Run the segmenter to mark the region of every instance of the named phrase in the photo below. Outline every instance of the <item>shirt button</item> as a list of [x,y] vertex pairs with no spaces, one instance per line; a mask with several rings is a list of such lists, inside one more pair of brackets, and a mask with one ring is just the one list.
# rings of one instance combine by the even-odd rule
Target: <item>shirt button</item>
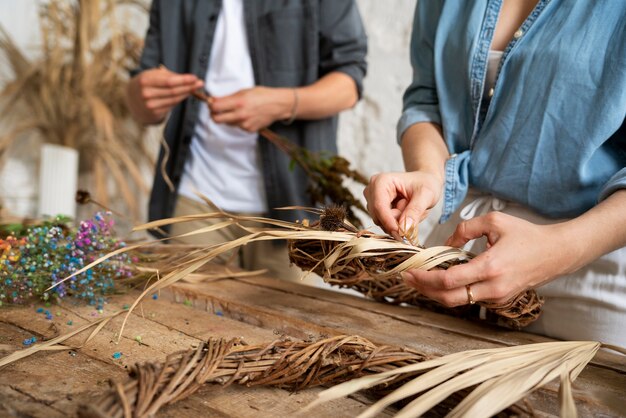
[[524,33],[522,29],[518,29],[514,34],[513,36],[515,39],[519,39],[523,34]]
[[488,97],[490,97],[491,98],[494,94],[494,88],[490,88],[488,92]]

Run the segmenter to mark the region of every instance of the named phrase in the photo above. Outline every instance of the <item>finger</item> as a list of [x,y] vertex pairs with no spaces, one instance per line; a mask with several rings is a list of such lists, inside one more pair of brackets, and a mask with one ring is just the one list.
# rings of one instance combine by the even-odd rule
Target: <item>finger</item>
[[193,74],[181,74],[172,72],[168,70],[158,70],[156,71],[146,72],[145,76],[141,78],[141,84],[146,87],[168,87],[189,86],[196,85],[198,81],[203,82],[198,77]]
[[410,201],[403,196],[398,196],[392,203],[392,207],[400,211],[400,213],[404,212],[409,202]]
[[259,131],[262,127],[258,123],[248,120],[243,121],[238,125],[240,129],[242,129],[250,133],[254,133]]
[[386,190],[381,191],[379,190],[374,190],[373,195],[369,201],[368,199],[368,209],[370,213],[378,222],[377,224],[385,231],[393,236],[397,239],[401,239],[398,233],[398,210],[394,211],[392,205],[393,199],[391,195],[394,193]]
[[244,119],[240,113],[235,111],[228,111],[230,112],[218,113],[211,113],[211,117],[215,123],[236,124],[241,123]]
[[[459,287],[452,289],[437,289],[422,285],[408,275],[404,282],[409,286],[414,288],[421,294],[447,307],[454,307],[466,305],[472,301],[476,302],[485,301],[489,299],[486,295],[490,295],[490,289],[491,283],[482,281],[480,282],[475,282],[469,285],[469,289],[465,286]],[[470,298],[471,291],[471,300]]]
[[487,277],[485,272],[488,271],[482,258],[483,254],[466,263],[454,266],[447,269],[428,270],[414,269],[406,272],[406,276],[416,283],[422,286],[438,290],[449,290],[457,288],[480,281],[492,279],[494,277]]
[[240,95],[236,93],[234,95],[217,98],[213,98],[213,100],[210,104],[210,109],[212,113],[220,113],[233,111],[242,107],[242,101]]
[[427,212],[430,208],[430,201],[432,200],[431,196],[427,196],[428,192],[423,193],[415,193],[407,203],[402,214],[398,220],[398,223],[403,231],[410,231],[417,227],[417,224],[423,220],[426,216]]
[[146,102],[146,108],[151,109],[149,110],[154,110],[162,108],[170,108],[176,105],[185,99],[188,95],[182,95],[173,97],[152,99]]
[[143,93],[143,97],[145,100],[161,98],[174,97],[182,96],[187,97],[196,90],[202,87],[203,83],[199,80],[198,82],[190,85],[182,85],[170,87],[148,87],[144,89]]
[[459,223],[453,234],[446,240],[446,245],[457,247],[461,247],[471,240],[479,238],[486,235],[491,243],[496,242],[492,240],[495,236],[494,225],[490,222],[486,216],[482,216]]
[[391,211],[392,215],[396,220],[399,219],[402,214],[402,210],[401,210],[397,208],[392,208]]

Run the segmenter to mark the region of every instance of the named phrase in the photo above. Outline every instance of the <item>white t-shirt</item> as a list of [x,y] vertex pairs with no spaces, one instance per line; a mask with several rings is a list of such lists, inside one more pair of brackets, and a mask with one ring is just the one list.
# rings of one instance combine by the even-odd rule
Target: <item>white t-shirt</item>
[[[224,124],[217,124],[210,119],[208,107],[201,103],[199,110],[199,117],[190,147],[190,157],[186,160],[179,190],[180,195],[196,200],[201,201],[195,194],[196,190],[206,196],[221,209],[234,212],[263,213],[267,211],[267,206],[257,146],[258,134],[249,132]],[[246,34],[242,0],[222,1],[222,8],[216,26],[209,65],[205,80],[205,88],[212,96],[219,97],[232,94],[242,89],[253,87],[255,82]]]

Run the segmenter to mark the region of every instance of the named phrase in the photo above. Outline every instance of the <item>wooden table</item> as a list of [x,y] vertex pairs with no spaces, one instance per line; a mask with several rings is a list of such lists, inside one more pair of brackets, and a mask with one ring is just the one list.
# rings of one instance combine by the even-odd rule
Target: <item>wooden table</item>
[[[522,332],[514,332],[450,317],[413,307],[390,306],[355,296],[259,276],[259,277],[215,280],[200,284],[178,284],[154,298],[148,298],[132,314],[119,344],[114,343],[122,318],[113,319],[91,342],[81,349],[38,353],[0,370],[0,417],[61,417],[74,415],[79,404],[91,402],[107,388],[109,379],[125,379],[127,367],[136,362],[163,360],[167,354],[192,347],[209,337],[242,337],[249,343],[269,342],[281,335],[302,338],[348,334],[357,334],[378,343],[408,346],[427,353],[444,354],[470,349],[507,346],[545,341],[549,339]],[[291,417],[320,391],[314,388],[293,395],[281,389],[206,386],[189,398],[163,409],[158,416],[175,418],[206,416],[227,417]],[[44,307],[41,303],[34,306],[0,309],[0,349],[3,355],[22,347],[22,341],[35,335],[39,340],[57,332],[65,333],[102,316],[91,307],[66,302],[61,306]],[[626,416],[626,364],[623,356],[601,351],[576,380],[574,390],[580,416]],[[306,416],[353,417],[364,409],[369,400],[356,396],[323,405]],[[557,385],[553,384],[528,397],[538,416],[558,416]],[[115,312],[135,300],[137,292],[111,297],[104,314]],[[49,310],[54,319],[47,320],[44,314],[35,312],[39,306]],[[67,344],[81,344],[83,335],[68,340]],[[625,405],[622,410],[611,409],[606,405],[621,405]],[[115,352],[123,353],[120,359],[112,358]]]

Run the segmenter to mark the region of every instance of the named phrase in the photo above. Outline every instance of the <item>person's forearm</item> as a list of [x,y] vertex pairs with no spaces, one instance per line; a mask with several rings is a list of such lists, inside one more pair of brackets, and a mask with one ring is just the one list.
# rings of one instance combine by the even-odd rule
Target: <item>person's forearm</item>
[[[358,99],[357,87],[355,82],[349,75],[339,72],[331,72],[312,84],[307,86],[297,88],[298,99],[298,103],[295,115],[297,119],[303,119],[312,120],[325,118],[336,114],[355,105]],[[294,94],[290,90],[289,94]],[[291,118],[291,108],[289,116]]]
[[624,214],[626,207],[626,190],[621,190],[616,192],[587,212],[576,218],[554,226],[563,232],[563,245],[567,245],[571,254],[571,262],[567,272],[571,272],[591,262],[605,254],[622,247],[626,246],[626,222],[624,222]]
[[427,122],[413,124],[405,132],[402,137],[402,152],[405,168],[407,172],[416,171],[426,172],[437,176],[443,184],[445,176],[445,162],[449,157],[449,153],[444,141],[441,128],[438,124]]

